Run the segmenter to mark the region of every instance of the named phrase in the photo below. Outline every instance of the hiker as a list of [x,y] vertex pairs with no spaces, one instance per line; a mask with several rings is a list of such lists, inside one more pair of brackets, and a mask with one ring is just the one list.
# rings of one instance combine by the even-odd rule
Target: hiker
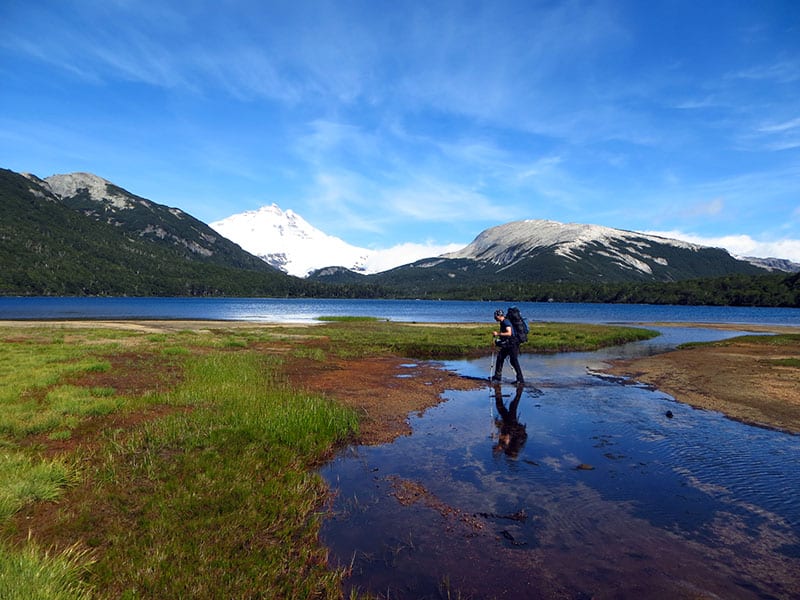
[[516,458],[519,454],[527,439],[526,425],[519,423],[517,412],[523,390],[523,386],[518,386],[514,397],[507,408],[504,404],[500,385],[495,385],[495,403],[500,418],[495,420],[495,425],[499,428],[497,444],[492,448],[496,452],[503,452],[511,458]]
[[519,346],[520,342],[514,331],[511,322],[505,316],[503,311],[499,309],[494,312],[494,319],[501,324],[499,330],[491,332],[495,338],[495,344],[499,349],[499,353],[495,365],[494,373],[491,379],[494,382],[500,382],[504,363],[507,356],[516,374],[516,384],[520,385],[524,383],[524,377],[519,362]]

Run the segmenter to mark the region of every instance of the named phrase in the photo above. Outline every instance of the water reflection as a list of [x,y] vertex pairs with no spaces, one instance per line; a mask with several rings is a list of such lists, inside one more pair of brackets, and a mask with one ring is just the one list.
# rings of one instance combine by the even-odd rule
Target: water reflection
[[[533,387],[498,386],[469,392],[449,392],[444,403],[411,420],[414,433],[383,447],[353,448],[322,470],[337,494],[333,517],[325,523],[322,534],[333,563],[353,567],[349,585],[388,598],[507,598],[635,598],[723,597],[728,598],[792,598],[800,587],[800,506],[794,492],[800,488],[800,437],[744,425],[712,412],[692,409],[655,390],[593,375],[595,369],[618,352],[627,356],[655,351],[645,343],[597,353],[524,357],[523,367]],[[447,364],[467,376],[486,376],[486,361],[463,361]],[[669,343],[727,336],[731,333],[687,330],[685,339],[671,328]]]
[[503,396],[501,384],[493,384],[495,400],[495,405],[499,417],[494,421],[498,429],[497,440],[494,446],[494,451],[503,453],[510,458],[517,458],[527,439],[526,425],[519,423],[517,412],[524,389],[524,385],[516,385],[513,400],[506,406]]

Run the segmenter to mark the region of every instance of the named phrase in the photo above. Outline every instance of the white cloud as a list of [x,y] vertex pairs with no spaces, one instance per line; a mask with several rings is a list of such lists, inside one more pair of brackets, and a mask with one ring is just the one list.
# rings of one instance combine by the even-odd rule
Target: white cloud
[[420,259],[433,257],[450,252],[454,252],[463,248],[468,244],[449,244],[445,245],[404,243],[385,249],[372,251],[367,261],[367,271],[372,273],[384,271],[400,265],[408,264]]
[[767,80],[785,84],[794,82],[800,79],[800,63],[797,61],[784,60],[779,62],[767,63],[739,71],[728,76],[734,79],[757,80]]
[[396,215],[401,218],[406,218],[421,222],[452,222],[456,216],[461,222],[477,221],[487,219],[502,219],[501,209],[480,193],[459,184],[429,176],[425,176],[410,180],[402,187],[387,191],[385,195],[386,206]]
[[669,231],[645,231],[644,233],[685,241],[701,245],[724,248],[736,256],[743,256],[765,258],[778,258],[791,260],[800,263],[800,239],[787,238],[776,240],[758,240],[746,234],[719,236],[703,236],[676,230]]
[[759,130],[763,132],[769,133],[774,132],[780,132],[788,130],[796,129],[800,129],[800,118],[797,118],[787,121],[762,126]]
[[721,214],[724,207],[724,202],[722,198],[715,198],[707,202],[702,202],[697,204],[690,208],[689,213],[691,217],[704,216],[712,216]]

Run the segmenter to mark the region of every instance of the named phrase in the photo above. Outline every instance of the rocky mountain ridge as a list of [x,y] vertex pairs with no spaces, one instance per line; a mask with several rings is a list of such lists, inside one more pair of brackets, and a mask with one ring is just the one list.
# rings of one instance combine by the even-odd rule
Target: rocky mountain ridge
[[75,173],[54,175],[42,179],[30,174],[23,174],[30,180],[45,186],[65,205],[96,221],[106,223],[135,238],[149,240],[157,244],[177,251],[190,258],[251,269],[270,271],[271,267],[244,251],[237,245],[194,217],[177,208],[159,204],[136,195],[94,174],[79,172]]
[[473,242],[460,251],[443,255],[447,259],[469,259],[491,263],[503,268],[507,268],[526,258],[548,249],[553,249],[553,253],[570,261],[580,260],[583,250],[594,247],[597,253],[606,257],[623,269],[638,270],[652,275],[651,262],[665,267],[668,263],[667,258],[653,255],[652,249],[664,245],[687,250],[701,250],[701,246],[682,241],[595,225],[571,223],[565,224],[549,220],[524,220],[489,228],[477,236]]

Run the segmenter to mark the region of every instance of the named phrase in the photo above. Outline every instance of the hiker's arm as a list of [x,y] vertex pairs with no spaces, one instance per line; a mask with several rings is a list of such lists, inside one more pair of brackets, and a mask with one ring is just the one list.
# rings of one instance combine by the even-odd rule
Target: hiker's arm
[[507,337],[511,337],[513,335],[513,331],[511,327],[507,327],[503,328],[501,325],[501,329],[498,333],[498,331],[494,331],[493,334],[495,336]]

